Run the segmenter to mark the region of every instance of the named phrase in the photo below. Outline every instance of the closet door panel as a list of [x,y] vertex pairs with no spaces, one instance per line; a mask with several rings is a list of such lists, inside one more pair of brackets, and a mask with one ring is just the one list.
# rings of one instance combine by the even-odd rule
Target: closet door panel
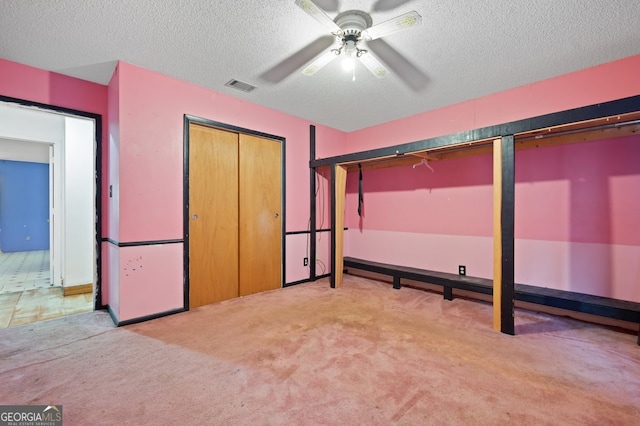
[[239,290],[241,296],[282,287],[282,168],[281,143],[275,141],[254,136],[241,134],[239,143],[240,227],[240,285]]
[[190,124],[189,160],[189,306],[192,308],[237,297],[239,288],[238,265],[239,242],[238,231],[238,134],[198,125]]

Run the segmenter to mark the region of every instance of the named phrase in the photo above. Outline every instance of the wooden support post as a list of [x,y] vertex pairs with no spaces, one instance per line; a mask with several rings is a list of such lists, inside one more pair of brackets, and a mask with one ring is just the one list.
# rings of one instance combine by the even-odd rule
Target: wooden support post
[[331,288],[339,287],[342,283],[344,262],[343,255],[344,229],[344,219],[347,171],[346,167],[335,164],[331,168],[332,198],[332,221],[331,245],[332,265],[330,282]]
[[[309,192],[310,198],[309,245],[309,280],[316,281],[316,268],[317,248],[316,229],[317,225],[316,190],[316,177],[317,172],[316,168],[310,166],[310,185]],[[310,144],[309,148],[310,158],[310,162],[315,160],[316,152],[316,128],[314,125],[310,125]]]
[[514,166],[515,162],[514,135],[508,135],[494,141],[493,146],[494,225],[494,266],[493,289],[493,328],[507,334],[514,335],[514,301],[515,297],[514,284],[514,221],[515,179]]

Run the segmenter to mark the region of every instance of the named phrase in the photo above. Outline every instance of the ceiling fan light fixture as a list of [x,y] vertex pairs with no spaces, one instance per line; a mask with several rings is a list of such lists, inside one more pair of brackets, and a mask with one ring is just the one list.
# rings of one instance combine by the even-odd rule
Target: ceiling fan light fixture
[[357,55],[358,48],[357,45],[357,40],[345,40],[343,44],[343,50],[346,57],[350,57],[351,58]]
[[351,56],[345,56],[342,61],[342,69],[347,72],[352,72],[355,66],[355,61],[353,57]]

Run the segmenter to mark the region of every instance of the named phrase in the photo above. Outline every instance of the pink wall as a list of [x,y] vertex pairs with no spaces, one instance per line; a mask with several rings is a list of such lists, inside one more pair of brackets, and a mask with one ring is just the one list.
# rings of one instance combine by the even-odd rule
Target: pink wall
[[[183,150],[183,113],[279,136],[286,137],[286,198],[287,230],[303,230],[307,228],[308,214],[308,191],[309,125],[313,123],[241,100],[125,63],[120,62],[120,180],[120,237],[122,241],[138,241],[182,238],[182,172]],[[332,144],[337,142],[344,144],[345,137],[343,133],[317,126],[317,131],[331,135]]]
[[166,244],[123,247],[119,248],[119,292],[118,310],[112,309],[120,321],[166,312],[182,308],[183,304],[183,244]]
[[[306,230],[309,218],[308,195],[309,124],[313,123],[122,62],[107,87],[0,59],[0,94],[103,115],[103,235],[124,242],[182,239],[182,205],[183,113],[286,138],[286,230],[291,231]],[[584,286],[592,293],[639,299],[640,280],[636,252],[640,238],[632,223],[640,212],[638,203],[639,171],[631,159],[638,158],[638,137],[517,153],[517,234],[521,252],[544,255],[552,249],[568,259],[558,263],[547,277],[549,263],[542,263],[537,270],[517,265],[528,283],[538,284],[566,276],[562,286],[571,288],[571,280],[588,281],[591,274],[616,283],[612,288],[598,288],[597,282]],[[450,247],[435,256],[414,256],[419,263],[437,258],[455,264],[460,260],[446,254],[465,251],[470,263],[479,258],[477,270],[485,270],[485,248],[491,237],[491,160],[483,157],[449,160],[434,164],[435,173],[410,167],[366,172],[366,217],[361,224],[355,212],[355,190],[353,176],[349,177],[346,224],[354,236],[351,255],[377,247],[377,255],[388,256],[389,243],[400,244],[393,255],[416,252],[415,246],[430,238]],[[624,97],[640,93],[640,55],[601,66],[347,134],[317,125],[317,158],[413,141]],[[121,321],[182,307],[182,245],[126,247],[105,244],[103,295]],[[287,258],[286,282],[308,278],[308,269],[298,267],[307,246],[293,236]],[[144,258],[143,269],[127,274],[129,262]],[[367,238],[373,233],[382,238],[374,247]],[[629,280],[626,271],[635,264],[635,273]],[[607,260],[594,265],[592,260],[602,258],[603,249]],[[113,185],[114,198],[108,199],[108,185]]]
[[464,131],[565,110],[640,94],[640,54],[591,68],[556,77],[480,98],[423,113],[349,133],[343,153],[354,152],[415,141]]
[[[81,80],[55,73],[13,62],[0,58],[0,95],[6,96],[39,103],[102,115],[102,170],[108,170],[108,138],[107,87],[102,85]],[[102,219],[105,224],[109,223],[107,200],[108,192],[106,178],[102,183]],[[108,236],[108,225],[104,225],[101,237]],[[103,287],[103,303],[107,302],[105,289]]]
[[[108,87],[0,59],[0,94],[36,102],[95,113],[103,115],[103,199],[102,206],[103,236],[118,242],[182,239],[182,203],[183,115],[189,114],[286,138],[286,231],[307,230],[309,214],[308,198],[309,125],[313,123],[153,72],[120,61]],[[129,257],[130,248],[125,249],[110,243],[103,243],[103,303],[108,303],[120,321],[182,307],[182,255],[176,249],[158,252],[153,264],[161,271],[160,265],[171,265],[172,272],[154,288],[146,288],[139,279],[125,277],[121,269]],[[302,244],[292,236],[287,254],[286,282],[308,279],[308,268],[299,267],[306,252],[306,242]],[[325,141],[318,149],[318,156],[335,155],[346,145],[346,133],[316,124],[317,135]],[[113,197],[109,198],[109,184],[113,187]],[[180,265],[180,274],[175,273],[177,261]],[[161,295],[153,296],[159,290]]]
[[0,58],[0,91],[2,95],[31,101],[99,114],[106,116],[107,108],[107,95],[106,86],[81,80],[55,73],[13,62]]
[[[120,92],[119,83],[119,69],[117,66],[108,86],[108,113],[109,117],[107,130],[108,134],[108,139],[104,142],[107,146],[107,153],[106,157],[108,168],[103,168],[103,182],[106,189],[105,194],[106,199],[105,206],[108,212],[107,218],[103,218],[103,234],[115,241],[120,241],[120,234],[119,219],[120,215],[119,206],[119,155],[120,135],[119,126],[120,112],[119,107],[120,103],[119,96]],[[109,185],[113,187],[109,191]],[[108,196],[111,191],[112,197]]]
[[[492,236],[492,208],[493,204],[492,191],[492,156],[483,156],[479,158],[470,157],[432,163],[433,172],[424,166],[412,167],[411,165],[389,169],[363,170],[364,207],[365,219],[361,222],[366,229],[442,234]],[[357,173],[349,173],[348,180],[347,228],[356,228],[360,227],[360,219],[357,215],[357,198],[358,184]]]
[[[103,127],[102,131],[103,147],[103,168],[107,168],[107,143],[108,139],[107,128],[107,90],[106,86],[81,80],[55,73],[13,62],[0,58],[0,95],[61,107],[102,115]],[[106,218],[107,211],[104,190],[103,193],[103,218]]]
[[103,294],[106,304],[108,304],[112,312],[119,316],[120,308],[120,259],[119,248],[118,246],[108,242],[102,242],[103,260],[103,267],[102,271],[103,287]]
[[[316,126],[316,158],[324,158],[342,154],[345,150],[348,134],[334,129],[323,126]],[[308,163],[306,165],[308,169]]]
[[[298,118],[126,63],[120,62],[109,89],[118,99],[117,122],[113,122],[113,146],[112,159],[117,158],[117,167],[113,166],[114,175],[109,178],[119,202],[118,234],[120,242],[153,241],[183,238],[183,115],[187,114],[219,122],[286,138],[286,231],[307,230],[309,217],[309,125],[314,123]],[[182,271],[173,278],[160,280],[152,285],[134,278],[124,279],[121,273],[125,263],[125,250],[121,247],[118,254],[121,269],[119,282],[120,306],[118,317],[120,321],[182,307]],[[300,281],[309,277],[308,268],[301,267],[307,244],[297,236],[287,237],[287,259],[286,282]],[[335,152],[346,143],[346,134],[316,124],[316,132],[329,141],[324,144],[322,154]],[[182,270],[182,252],[159,252],[157,265],[175,265],[178,261]]]
[[[640,229],[635,223],[640,211],[640,135],[621,138],[547,148],[518,151],[516,158],[516,280],[525,283],[640,301],[640,270],[637,266],[640,252]],[[492,258],[485,253],[491,249],[493,208],[492,159],[490,155],[431,162],[435,174],[423,166],[366,171],[364,176],[365,219],[357,216],[357,174],[349,174],[347,187],[346,224],[349,228],[345,249],[348,255],[380,261],[454,272],[458,264],[471,264],[470,275],[492,277]],[[360,151],[438,136],[640,94],[640,80],[636,77],[640,64],[640,55],[600,66],[362,130],[348,134],[347,152]]]
[[516,237],[526,239],[604,244],[615,244],[640,246],[640,228],[637,224],[637,219],[640,215],[640,162],[640,136],[628,136],[619,138],[546,148],[518,151],[516,155]]
[[[640,166],[637,161],[640,156],[640,135],[545,148],[518,151],[516,157],[516,238],[613,244],[640,245],[640,227],[636,226],[636,217],[640,216]],[[431,162],[434,173],[423,165],[364,171],[365,225],[368,229],[439,234],[481,236],[491,237],[493,233],[493,204],[492,155]],[[356,215],[358,183],[357,177],[355,173],[349,175],[347,190],[350,196],[347,208],[350,228],[360,226],[360,218]]]

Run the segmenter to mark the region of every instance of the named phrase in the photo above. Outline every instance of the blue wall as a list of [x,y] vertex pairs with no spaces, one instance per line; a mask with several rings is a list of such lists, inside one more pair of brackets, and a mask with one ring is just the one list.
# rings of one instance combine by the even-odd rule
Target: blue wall
[[22,251],[49,250],[49,164],[2,160],[0,160],[0,249],[4,253]]

